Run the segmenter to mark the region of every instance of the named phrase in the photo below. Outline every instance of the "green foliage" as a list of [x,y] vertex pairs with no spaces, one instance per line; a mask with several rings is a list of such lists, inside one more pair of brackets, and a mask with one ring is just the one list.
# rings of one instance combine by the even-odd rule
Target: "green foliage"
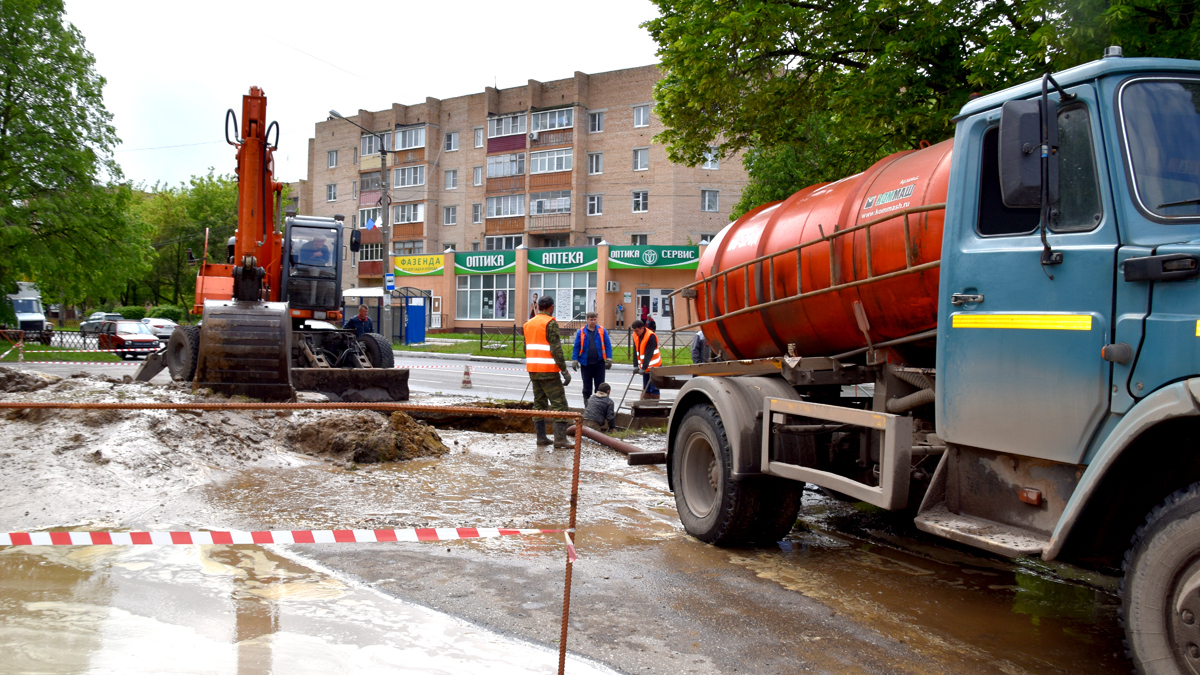
[[1099,57],[1105,44],[1123,44],[1127,56],[1168,56],[1195,58],[1200,52],[1199,5],[1136,0],[997,0],[981,3],[964,0],[789,0],[745,0],[736,4],[714,0],[656,0],[661,16],[644,24],[657,42],[664,75],[655,89],[656,112],[667,128],[655,139],[666,144],[671,160],[697,166],[711,146],[723,157],[742,151],[752,181],[734,211],[735,217],[763,202],[781,198],[807,185],[835,180],[862,170],[888,154],[918,147],[921,141],[937,142],[953,134],[952,118],[974,92],[987,93]]
[[[94,57],[85,49],[82,34],[65,21],[62,0],[3,0],[0,9],[0,103],[0,292],[14,292],[17,279],[37,281],[46,302],[76,303],[122,292],[129,278],[142,274],[149,251],[145,227],[127,214],[132,195],[128,187],[115,183],[121,172],[110,154],[117,139],[102,97],[103,79],[94,69]],[[0,319],[12,309],[0,303]]]
[[185,310],[181,307],[169,305],[159,305],[154,307],[149,311],[148,316],[152,318],[161,318],[170,320],[176,323],[183,323],[186,316]]
[[146,311],[144,307],[140,306],[118,306],[113,310],[124,318],[130,320],[139,321],[146,316]]

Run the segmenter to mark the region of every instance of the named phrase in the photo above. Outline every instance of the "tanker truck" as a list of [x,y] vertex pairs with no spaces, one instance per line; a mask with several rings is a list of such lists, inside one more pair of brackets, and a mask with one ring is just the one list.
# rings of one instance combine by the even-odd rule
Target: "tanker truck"
[[908,513],[923,532],[1012,558],[1034,555],[1120,576],[1122,612],[1129,649],[1139,672],[1195,672],[1200,663],[1200,233],[1200,61],[1122,57],[1120,47],[1109,47],[1102,59],[967,102],[956,119],[955,138],[884,158],[860,174],[803,189],[785,200],[758,207],[724,228],[702,254],[695,282],[677,291],[692,315],[685,327],[701,329],[719,358],[710,363],[652,369],[657,385],[679,389],[668,422],[667,475],[685,531],[703,541],[722,546],[774,543],[795,525],[804,483],[885,509]]

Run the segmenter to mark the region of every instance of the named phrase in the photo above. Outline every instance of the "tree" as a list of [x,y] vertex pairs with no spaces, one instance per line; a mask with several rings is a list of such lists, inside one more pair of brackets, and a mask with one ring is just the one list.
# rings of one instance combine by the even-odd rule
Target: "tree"
[[1143,0],[894,0],[746,0],[735,3],[719,0],[656,0],[661,16],[644,24],[658,44],[664,76],[655,88],[656,110],[667,129],[658,136],[673,161],[696,166],[713,145],[723,157],[744,150],[752,181],[735,210],[735,217],[766,200],[783,197],[806,185],[837,179],[864,169],[887,154],[917,147],[922,140],[937,142],[953,134],[952,118],[974,92],[989,92],[1098,57],[1105,44],[1125,44],[1127,54],[1165,56],[1196,55],[1198,45],[1195,3],[1173,4]]
[[[118,141],[101,94],[105,81],[95,70],[93,56],[86,50],[81,32],[65,21],[62,0],[0,0],[0,247],[0,290],[13,293],[17,279],[34,280],[51,301],[79,302],[91,298],[118,296],[130,278],[140,276],[149,253],[146,229],[127,212],[133,193],[118,182],[121,171],[112,158],[112,148]],[[13,319],[8,303],[0,303],[0,318]]]

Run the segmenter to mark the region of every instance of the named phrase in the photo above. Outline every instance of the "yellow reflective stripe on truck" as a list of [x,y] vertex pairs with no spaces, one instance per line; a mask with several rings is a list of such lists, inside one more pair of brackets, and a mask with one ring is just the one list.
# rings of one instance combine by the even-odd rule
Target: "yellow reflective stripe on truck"
[[957,314],[952,316],[952,328],[1031,329],[1040,330],[1067,330],[1090,331],[1092,327],[1092,316],[1088,314],[1002,314]]

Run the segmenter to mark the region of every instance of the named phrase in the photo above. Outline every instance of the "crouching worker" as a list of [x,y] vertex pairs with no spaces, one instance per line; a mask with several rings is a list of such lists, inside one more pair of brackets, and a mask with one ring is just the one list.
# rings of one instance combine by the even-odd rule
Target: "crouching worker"
[[611,431],[615,426],[615,406],[610,395],[611,389],[609,383],[601,383],[587,403],[583,418],[584,425],[588,428],[600,431]]

